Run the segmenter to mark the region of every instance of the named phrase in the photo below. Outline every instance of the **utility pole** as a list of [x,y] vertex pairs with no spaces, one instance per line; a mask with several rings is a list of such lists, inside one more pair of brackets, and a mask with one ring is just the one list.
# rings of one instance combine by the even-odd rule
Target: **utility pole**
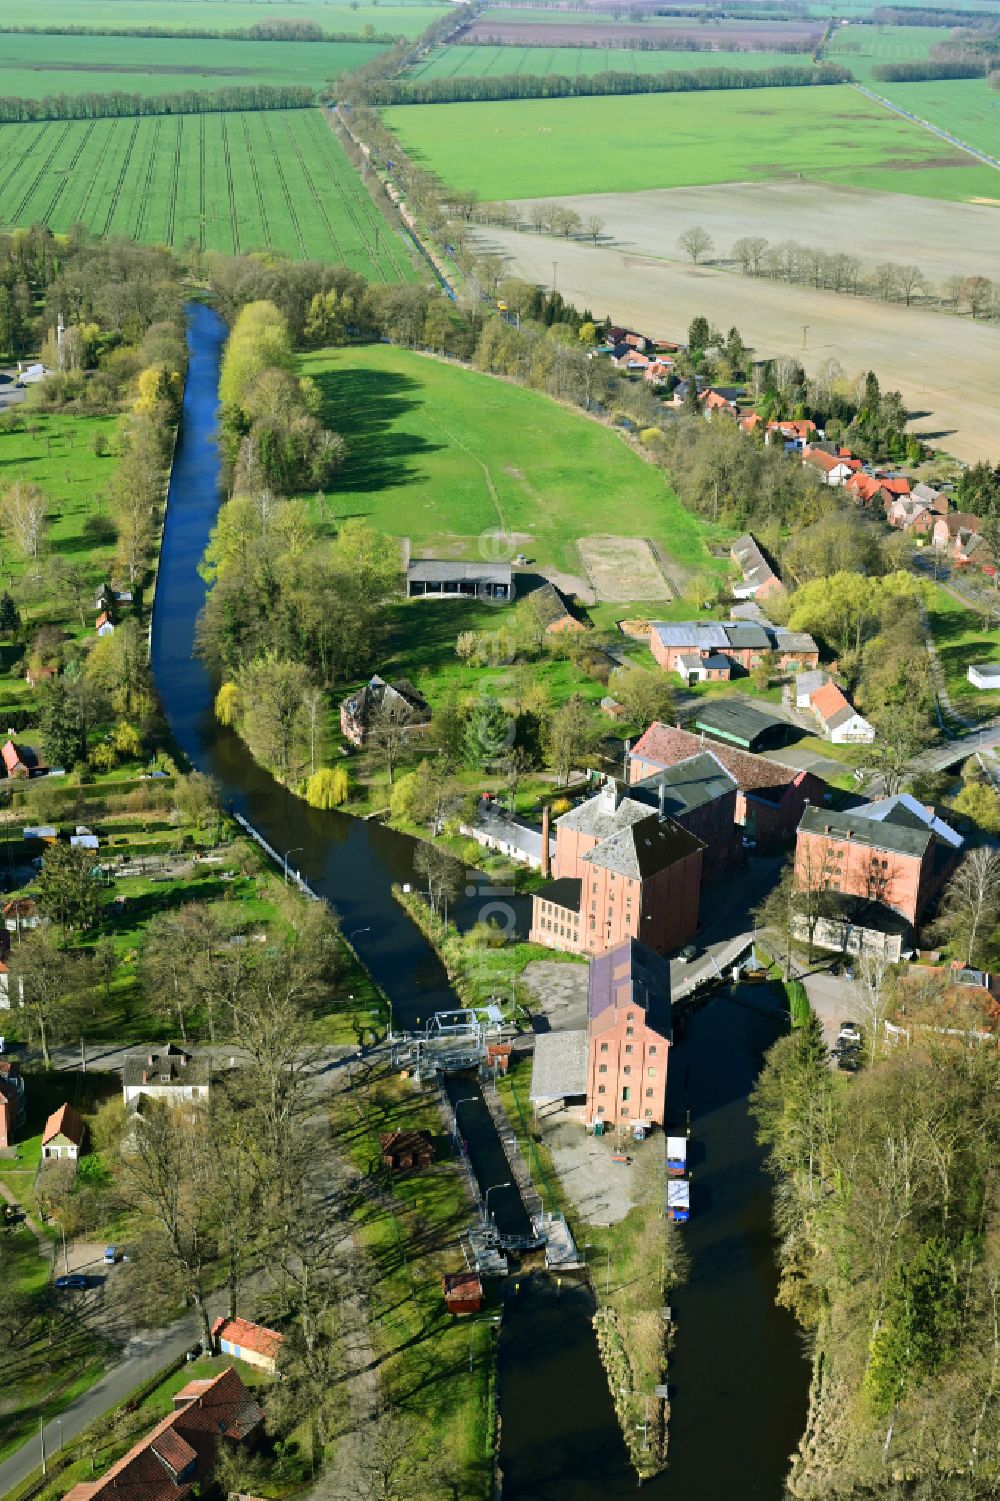
[[557,274],[558,262],[553,259],[552,266],[553,273],[552,280],[552,295],[555,296],[557,287]]
[[41,1450],[41,1467],[43,1476],[47,1475],[47,1467],[44,1436],[44,1421],[41,1415],[39,1417],[39,1434]]
[[803,325],[802,328],[803,333],[802,346],[803,351],[807,348],[807,337],[810,325]]

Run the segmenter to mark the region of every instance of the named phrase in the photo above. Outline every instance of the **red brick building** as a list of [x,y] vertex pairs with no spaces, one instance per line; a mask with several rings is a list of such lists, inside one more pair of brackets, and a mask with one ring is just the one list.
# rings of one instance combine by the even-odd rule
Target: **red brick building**
[[534,894],[530,940],[555,949],[598,954],[632,936],[662,954],[692,941],[697,927],[703,843],[674,819],[651,806],[649,801],[627,796],[623,784],[610,780],[599,793],[557,820],[554,879]]
[[[710,752],[736,782],[733,816],[737,829],[761,847],[773,847],[794,840],[805,806],[810,803],[821,804],[826,790],[824,783],[811,773],[782,765],[768,758],[713,741]],[[659,772],[688,760],[707,748],[704,736],[655,722],[636,743],[629,754],[628,769],[630,784],[641,784]]]
[[0,1148],[6,1148],[14,1144],[18,1129],[24,1125],[26,1116],[24,1080],[18,1062],[2,1058],[0,1062]]
[[588,1064],[586,1106],[586,1121],[632,1128],[639,1125],[647,1127],[664,1124],[669,1050],[672,1038],[669,963],[645,945],[629,938],[591,961],[588,988]]
[[824,888],[840,897],[891,910],[916,928],[927,906],[954,867],[961,840],[927,810],[914,812],[914,799],[896,798],[845,813],[807,807],[798,830],[795,863],[797,881],[810,889]]

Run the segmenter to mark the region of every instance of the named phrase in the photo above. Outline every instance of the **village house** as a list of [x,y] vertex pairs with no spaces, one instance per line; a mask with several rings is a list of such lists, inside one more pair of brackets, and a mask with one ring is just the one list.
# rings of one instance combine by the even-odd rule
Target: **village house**
[[406,568],[406,594],[408,598],[459,598],[468,597],[492,600],[496,602],[510,602],[514,597],[515,589],[511,564],[499,562],[466,562],[450,560],[418,559],[409,562]]
[[526,598],[546,634],[562,634],[568,632],[579,632],[586,629],[585,625],[571,613],[560,591],[551,582],[547,581],[528,594]]
[[421,729],[431,721],[431,710],[425,699],[406,678],[388,682],[376,674],[358,691],[342,700],[340,707],[340,720],[341,732],[350,743],[359,748],[365,744],[372,729],[381,722],[389,721],[409,732]]
[[723,766],[737,784],[733,821],[743,837],[761,849],[777,847],[793,839],[804,809],[809,802],[821,803],[826,793],[824,783],[812,773],[781,765],[767,757],[755,755],[730,745],[706,742],[705,736],[655,721],[628,753],[628,776],[631,784],[643,783],[660,771],[686,761],[700,751],[710,748],[713,758]]
[[[548,808],[544,810],[542,826],[537,825],[510,811],[494,796],[486,793],[477,800],[474,819],[471,823],[463,821],[460,825],[461,835],[471,838],[484,848],[495,851],[520,864],[547,871],[554,848],[554,838],[548,832]],[[548,860],[545,854],[544,845],[548,843]]]
[[664,1125],[669,1052],[672,1038],[670,963],[642,943],[629,938],[590,962],[588,985],[586,1122],[645,1129]]
[[907,531],[917,535],[929,534],[935,519],[935,513],[921,500],[912,493],[905,496],[892,496],[885,507],[885,518],[888,525],[894,528]]
[[28,778],[31,774],[30,766],[24,751],[15,744],[12,740],[8,739],[0,751],[6,773],[9,778]]
[[219,1449],[253,1444],[261,1434],[265,1413],[231,1366],[214,1378],[191,1381],[173,1396],[173,1410],[97,1481],[80,1481],[66,1493],[65,1501],[182,1501],[207,1479],[215,1465]]
[[217,1354],[228,1355],[275,1375],[284,1337],[280,1332],[238,1317],[230,1318],[218,1317],[213,1324],[211,1331],[213,1349]]
[[808,703],[819,721],[824,734],[835,744],[872,744],[875,739],[875,728],[855,710],[839,687],[834,682],[829,681],[812,692]]
[[887,909],[903,918],[914,929],[956,863],[962,844],[961,837],[933,812],[909,795],[899,795],[846,812],[807,807],[800,822],[796,846],[795,867],[797,882],[811,890],[822,889],[841,897],[854,899],[853,925],[865,927],[865,907]]
[[766,558],[756,540],[749,534],[744,534],[733,543],[730,556],[742,573],[743,582],[734,586],[732,592],[736,599],[762,599],[783,591],[784,587],[780,578]]
[[18,1131],[24,1126],[26,1118],[25,1083],[17,1061],[0,1057],[0,1151],[9,1148],[13,1145]]
[[642,373],[645,381],[655,385],[662,385],[674,372],[674,361],[662,356],[657,356],[646,368]]
[[95,630],[98,637],[101,638],[114,634],[115,626],[110,614],[107,610],[103,610],[98,616],[95,625]]
[[43,1160],[61,1159],[78,1160],[82,1146],[85,1128],[83,1119],[71,1105],[65,1103],[49,1116],[43,1130],[41,1146]]
[[805,445],[811,442],[816,435],[822,437],[813,421],[806,419],[767,421],[764,438],[765,444],[769,446],[773,443],[782,443],[787,452],[802,451]]
[[123,1085],[124,1103],[128,1107],[142,1095],[161,1100],[171,1105],[207,1100],[210,1088],[210,1069],[206,1063],[173,1044],[169,1044],[165,1049],[126,1056],[123,1068]]
[[950,556],[958,565],[963,566],[972,561],[974,554],[980,554],[982,562],[989,561],[988,552],[981,536],[982,519],[969,513],[953,512],[935,519],[931,535],[934,547]]
[[425,1168],[433,1164],[435,1153],[433,1141],[428,1131],[412,1129],[380,1133],[380,1151],[383,1164],[394,1174],[400,1174]]
[[610,779],[599,792],[556,820],[555,878],[533,894],[530,940],[547,947],[575,952],[599,953],[628,937],[638,937],[663,954],[691,942],[697,927],[703,843],[668,815],[653,810],[647,801],[627,796],[622,784]]
[[29,687],[34,688],[51,681],[58,676],[58,669],[53,666],[43,666],[35,668],[29,667],[25,673],[25,681]]
[[854,458],[849,450],[839,449],[834,445],[809,444],[803,451],[803,463],[818,472],[823,482],[832,487],[842,487],[852,474],[861,467],[861,461]]
[[627,342],[624,342],[613,347],[610,353],[610,362],[615,368],[627,372],[644,372],[654,363],[654,359]]
[[735,418],[738,414],[737,398],[742,392],[736,388],[711,388],[699,393],[699,399],[704,416],[709,420],[720,414],[727,415]]

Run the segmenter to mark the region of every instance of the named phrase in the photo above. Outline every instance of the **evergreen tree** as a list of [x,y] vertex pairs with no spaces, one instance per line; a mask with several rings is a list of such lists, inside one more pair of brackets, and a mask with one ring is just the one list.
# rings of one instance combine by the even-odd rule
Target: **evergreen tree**
[[9,592],[5,591],[0,597],[0,634],[16,637],[21,627],[21,619],[15,601]]
[[49,764],[69,769],[82,754],[80,717],[77,703],[69,685],[63,678],[56,678],[50,682],[43,693],[39,717],[39,725],[43,749]]

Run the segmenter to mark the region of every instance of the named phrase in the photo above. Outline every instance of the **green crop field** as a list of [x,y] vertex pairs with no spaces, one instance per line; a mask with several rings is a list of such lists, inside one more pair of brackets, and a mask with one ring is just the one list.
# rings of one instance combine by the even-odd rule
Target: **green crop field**
[[[992,89],[986,79],[968,79],[901,84],[877,83],[875,89],[898,106],[1000,160],[1000,90]],[[1000,174],[994,168],[989,174],[989,183],[982,190],[982,195],[1000,200]]]
[[0,125],[0,226],[44,224],[63,232],[79,221],[98,234],[180,246],[192,240],[204,248],[234,253],[271,248],[293,257],[342,262],[375,279],[397,281],[415,275],[406,248],[378,212],[319,109]]
[[956,200],[996,194],[997,174],[877,104],[848,85],[810,89],[784,89],[395,107],[384,112],[388,124],[409,152],[453,187],[476,189],[484,201],[797,178]]
[[0,0],[0,27],[80,26],[111,29],[153,27],[172,30],[190,28],[233,30],[274,21],[312,23],[331,33],[360,35],[367,26],[380,34],[415,36],[450,8],[446,5],[398,2],[383,5],[367,0],[335,0],[335,4],[317,0],[245,0],[37,0],[26,10],[19,0]]
[[882,64],[915,61],[928,58],[932,46],[950,36],[949,28],[847,25],[836,29],[823,54],[826,60],[843,64],[850,69],[858,81],[883,93],[883,86],[872,78],[872,67]]
[[683,564],[705,563],[704,529],[670,492],[662,474],[633,453],[617,433],[558,405],[547,396],[402,349],[377,345],[305,355],[301,370],[318,381],[324,393],[324,420],[348,439],[348,457],[331,494],[337,516],[365,516],[376,528],[397,536],[410,535],[418,548],[476,558],[478,539],[487,532],[517,533],[517,544],[536,562],[579,572],[576,537],[610,532],[653,538]]
[[761,52],[655,51],[630,48],[492,46],[488,45],[451,45],[437,48],[406,75],[412,79],[522,75],[590,76],[605,70],[644,74],[726,67],[743,70],[757,70],[783,65],[809,65],[810,56]]
[[46,95],[120,91],[145,94],[260,84],[321,88],[333,77],[371,61],[384,47],[363,41],[342,43],[268,42],[199,39],[7,34],[0,48],[0,95],[35,99]]

